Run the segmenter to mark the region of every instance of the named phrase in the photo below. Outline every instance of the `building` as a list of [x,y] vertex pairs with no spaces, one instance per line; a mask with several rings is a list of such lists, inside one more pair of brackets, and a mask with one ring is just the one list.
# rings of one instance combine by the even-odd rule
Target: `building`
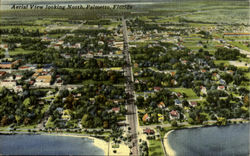
[[13,62],[1,62],[0,67],[0,68],[5,69],[10,69],[15,67],[18,66],[21,60],[17,60]]
[[112,110],[113,112],[118,113],[120,112],[120,107],[113,107]]
[[165,108],[165,106],[164,102],[160,102],[158,105],[157,104],[158,108],[162,108],[160,109]]
[[2,77],[6,75],[6,72],[4,71],[0,71],[0,77]]
[[189,101],[189,105],[192,107],[196,107],[198,103],[195,101]]
[[150,118],[148,114],[146,113],[143,117],[143,119],[142,117],[143,122],[146,122],[150,120]]
[[155,134],[154,130],[147,128],[145,129],[143,129],[143,133],[148,135],[152,135]]
[[45,86],[49,86],[52,79],[51,75],[45,75],[41,76],[38,76],[36,79],[36,81],[34,85],[37,86],[41,86],[41,87]]
[[202,86],[200,86],[201,92],[203,94],[207,94],[207,90],[206,87]]
[[181,107],[182,107],[182,102],[178,99],[173,100],[175,101],[175,105]]
[[1,81],[0,85],[1,87],[5,87],[9,89],[14,89],[15,86],[16,88],[16,81],[14,80],[4,80],[2,81]]
[[217,90],[225,90],[225,86],[219,86],[218,85]]
[[180,117],[180,115],[178,111],[174,110],[172,110],[169,114],[170,120],[173,120],[181,118]]

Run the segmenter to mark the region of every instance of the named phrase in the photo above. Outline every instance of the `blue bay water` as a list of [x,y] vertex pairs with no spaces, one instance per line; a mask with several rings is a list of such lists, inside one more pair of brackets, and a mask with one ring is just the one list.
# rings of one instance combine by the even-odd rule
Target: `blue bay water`
[[168,137],[169,143],[172,149],[176,151],[176,156],[249,156],[249,128],[250,124],[239,124],[237,125],[233,125],[221,127],[212,127],[192,129],[186,129],[173,131]]
[[40,135],[0,135],[0,156],[1,154],[8,155],[104,155],[104,151],[101,149],[93,145],[93,140],[86,138],[74,137],[62,136]]

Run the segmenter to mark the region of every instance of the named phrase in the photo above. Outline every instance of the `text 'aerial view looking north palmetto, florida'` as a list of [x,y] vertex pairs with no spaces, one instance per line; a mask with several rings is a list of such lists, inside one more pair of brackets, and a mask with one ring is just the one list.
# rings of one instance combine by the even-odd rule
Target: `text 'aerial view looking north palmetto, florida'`
[[65,0],[20,0],[16,1],[8,0],[0,0],[0,155],[94,155],[117,156],[249,156],[249,141],[250,69],[250,4],[249,0]]

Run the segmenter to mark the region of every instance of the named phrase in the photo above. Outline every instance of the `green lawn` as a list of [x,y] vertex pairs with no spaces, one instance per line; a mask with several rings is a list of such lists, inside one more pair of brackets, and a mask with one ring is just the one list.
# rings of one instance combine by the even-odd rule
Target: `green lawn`
[[53,127],[51,128],[55,127],[54,122],[51,121],[52,119],[50,116],[46,124],[46,127]]
[[249,80],[250,78],[250,73],[246,73],[244,74]]
[[45,104],[41,111],[42,115],[43,114],[48,111],[49,107],[48,103],[46,106]]
[[85,71],[90,69],[78,68],[61,68],[70,72],[79,71]]
[[216,60],[214,61],[215,65],[220,65],[218,64],[224,63],[224,65],[229,66],[229,61],[225,60]]
[[161,141],[159,140],[149,140],[149,156],[164,156],[164,153],[161,145]]
[[35,52],[36,51],[30,50],[25,50],[21,48],[17,48],[13,51],[9,51],[9,54],[12,56],[22,54],[31,54]]
[[174,92],[176,92],[185,93],[188,97],[188,99],[198,99],[199,98],[192,89],[184,88],[176,88],[172,89],[168,89]]
[[230,44],[239,48],[250,52],[250,48],[243,44],[238,42],[232,41],[234,42],[230,42]]

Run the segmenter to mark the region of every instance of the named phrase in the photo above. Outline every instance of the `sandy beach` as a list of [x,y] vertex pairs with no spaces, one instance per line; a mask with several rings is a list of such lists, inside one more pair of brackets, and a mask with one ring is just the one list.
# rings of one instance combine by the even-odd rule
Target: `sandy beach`
[[169,131],[169,132],[165,134],[164,139],[164,143],[165,149],[168,155],[169,156],[175,156],[176,154],[176,153],[172,148],[169,143],[169,142],[168,138],[167,138],[170,133],[174,131],[175,130],[173,130]]
[[113,152],[114,148],[113,150],[111,143],[110,145],[109,152],[108,149],[108,145],[109,143],[101,139],[96,138],[94,137],[81,135],[75,134],[42,134],[45,135],[62,136],[75,137],[79,137],[83,138],[83,137],[91,139],[94,141],[93,144],[95,146],[103,150],[104,151],[104,155],[106,156],[107,155],[125,155],[123,156],[129,155],[129,150],[128,146],[122,143],[119,146],[119,148],[114,149],[118,152],[114,153]]

